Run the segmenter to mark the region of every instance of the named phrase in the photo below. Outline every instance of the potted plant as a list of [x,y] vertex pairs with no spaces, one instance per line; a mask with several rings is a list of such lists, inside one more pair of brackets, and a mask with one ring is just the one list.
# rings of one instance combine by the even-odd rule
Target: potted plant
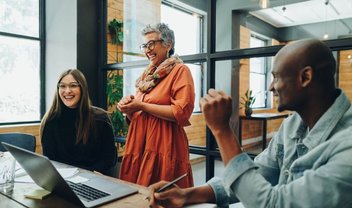
[[109,22],[108,26],[109,32],[111,36],[111,40],[112,44],[118,44],[123,42],[123,22],[114,18],[114,19]]
[[[108,99],[108,105],[110,109],[111,113],[111,118],[116,137],[125,137],[127,134],[128,126],[125,120],[125,118],[123,114],[117,109],[116,108],[116,104],[122,99],[123,95],[123,79],[122,72],[121,70],[119,71],[108,71],[107,76],[107,86],[106,90]],[[119,145],[123,146],[123,143]]]
[[244,95],[244,96],[241,97],[241,102],[240,102],[242,106],[241,108],[244,108],[244,111],[246,116],[250,116],[252,114],[253,110],[252,111],[252,106],[254,103],[256,98],[255,97],[254,95],[253,97],[252,90],[247,90]]

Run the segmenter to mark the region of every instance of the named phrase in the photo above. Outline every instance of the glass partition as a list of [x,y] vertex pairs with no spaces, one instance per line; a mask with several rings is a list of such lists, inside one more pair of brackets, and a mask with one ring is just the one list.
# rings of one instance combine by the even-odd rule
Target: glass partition
[[[271,70],[274,55],[280,49],[279,45],[283,45],[291,41],[306,38],[315,38],[326,40],[329,46],[336,50],[351,48],[352,46],[348,41],[352,36],[352,1],[348,0],[311,0],[259,1],[268,3],[265,9],[257,0],[205,0],[201,1],[185,0],[107,0],[107,28],[114,18],[120,27],[120,42],[114,45],[112,30],[107,31],[107,52],[108,62],[102,68],[120,68],[123,72],[123,94],[134,94],[134,82],[148,64],[147,58],[138,50],[142,40],[140,32],[145,25],[160,22],[165,22],[175,31],[176,47],[175,52],[183,58],[191,70],[196,87],[195,91],[196,95],[195,111],[191,121],[192,125],[185,128],[188,135],[191,153],[205,156],[208,162],[205,166],[206,172],[206,180],[219,173],[222,168],[217,169],[214,165],[214,159],[218,157],[216,144],[211,134],[206,134],[206,126],[203,115],[199,111],[199,100],[209,87],[214,87],[218,90],[222,90],[233,98],[233,114],[230,122],[234,131],[238,134],[238,117],[243,114],[240,104],[240,99],[246,90],[252,90],[257,100],[254,106],[256,112],[270,113],[276,111],[275,101],[268,89],[272,79]],[[352,92],[348,87],[348,81],[351,56],[348,52],[337,52],[337,57],[340,61],[344,56],[344,62],[339,62],[339,73],[345,73],[342,77],[337,75],[337,83],[347,91]],[[260,141],[261,128],[259,123],[245,125],[244,130],[249,133],[243,136],[243,143],[247,149],[257,146]],[[279,126],[281,122],[269,123],[268,135],[273,134]],[[212,29],[211,33],[208,28]]]
[[22,122],[35,121],[40,120],[40,45],[40,41],[17,38],[12,37],[0,36],[0,89],[2,89],[0,92],[0,123]]
[[345,91],[346,95],[348,96],[351,101],[352,99],[352,87],[351,83],[352,77],[352,50],[344,50],[338,52],[338,75],[337,79],[338,87]]
[[36,37],[39,37],[39,0],[30,0],[32,1],[24,0],[15,0],[17,1],[9,0],[2,0],[0,3],[0,31],[3,32]]
[[246,44],[248,37],[253,33],[259,34],[269,40],[274,40],[281,44],[289,41],[307,38],[316,38],[326,40],[352,37],[352,12],[350,12],[352,8],[352,1],[346,0],[330,0],[325,1],[321,0],[310,0],[306,1],[298,0],[274,1],[264,0],[260,2],[268,2],[265,9],[258,1],[222,0],[216,1],[216,50],[219,51],[242,48],[257,47]]
[[128,0],[124,1],[116,0],[108,0],[107,17],[107,60],[108,64],[141,60],[145,60],[144,54],[139,49],[139,45],[142,44],[142,38],[141,31],[146,25],[161,22],[167,23],[172,30],[174,30],[175,36],[175,54],[182,55],[196,54],[204,51],[204,40],[203,36],[204,32],[204,18],[205,12],[189,4],[185,4],[178,1],[164,1],[156,0],[152,1],[146,0]]

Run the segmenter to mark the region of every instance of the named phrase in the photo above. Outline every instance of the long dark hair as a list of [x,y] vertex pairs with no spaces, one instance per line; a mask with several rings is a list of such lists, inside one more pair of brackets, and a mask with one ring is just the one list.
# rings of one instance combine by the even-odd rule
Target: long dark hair
[[70,69],[63,72],[59,77],[56,87],[55,93],[52,104],[49,110],[45,114],[42,120],[40,128],[40,135],[43,136],[43,130],[47,122],[61,115],[64,104],[61,99],[59,95],[58,85],[64,77],[70,74],[74,77],[75,80],[79,83],[81,92],[81,97],[78,106],[78,118],[76,122],[77,131],[76,136],[76,144],[80,143],[82,140],[84,144],[88,141],[89,135],[92,130],[94,131],[94,118],[91,101],[89,97],[88,89],[88,85],[84,75],[80,70],[76,69]]

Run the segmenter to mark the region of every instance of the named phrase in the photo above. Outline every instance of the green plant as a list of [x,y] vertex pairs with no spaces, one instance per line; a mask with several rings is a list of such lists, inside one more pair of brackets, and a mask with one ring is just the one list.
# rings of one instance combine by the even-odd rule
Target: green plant
[[241,97],[241,101],[240,102],[242,106],[243,107],[240,107],[245,109],[245,114],[248,116],[252,114],[252,106],[254,103],[256,99],[254,95],[253,97],[252,90],[247,90],[244,95],[244,96]]
[[125,120],[125,116],[117,109],[116,108],[116,104],[122,99],[123,95],[123,76],[118,73],[120,71],[109,71],[107,75],[107,86],[106,90],[108,99],[108,105],[111,110],[112,110],[112,114],[111,117],[116,137],[117,136],[121,136],[125,137],[127,134],[128,126]]
[[120,20],[116,20],[115,18],[109,22],[108,26],[109,32],[111,36],[111,40],[112,44],[118,44],[123,42],[123,22]]

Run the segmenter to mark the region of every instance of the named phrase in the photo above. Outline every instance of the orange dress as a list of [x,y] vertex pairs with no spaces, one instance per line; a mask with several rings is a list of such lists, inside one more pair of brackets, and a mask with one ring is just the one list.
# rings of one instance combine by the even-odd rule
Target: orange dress
[[189,147],[187,137],[183,127],[190,124],[189,119],[193,111],[195,95],[193,79],[189,69],[185,64],[177,64],[170,73],[165,77],[148,93],[141,93],[138,89],[135,98],[147,103],[163,105],[171,105],[172,110],[177,122],[173,122],[162,119],[141,111],[135,112],[132,116],[126,140],[125,152],[121,166],[120,173],[120,179],[146,186],[150,185],[161,180],[170,181],[187,172],[188,176],[176,184],[183,188],[193,186],[193,179],[191,167],[189,159]]

